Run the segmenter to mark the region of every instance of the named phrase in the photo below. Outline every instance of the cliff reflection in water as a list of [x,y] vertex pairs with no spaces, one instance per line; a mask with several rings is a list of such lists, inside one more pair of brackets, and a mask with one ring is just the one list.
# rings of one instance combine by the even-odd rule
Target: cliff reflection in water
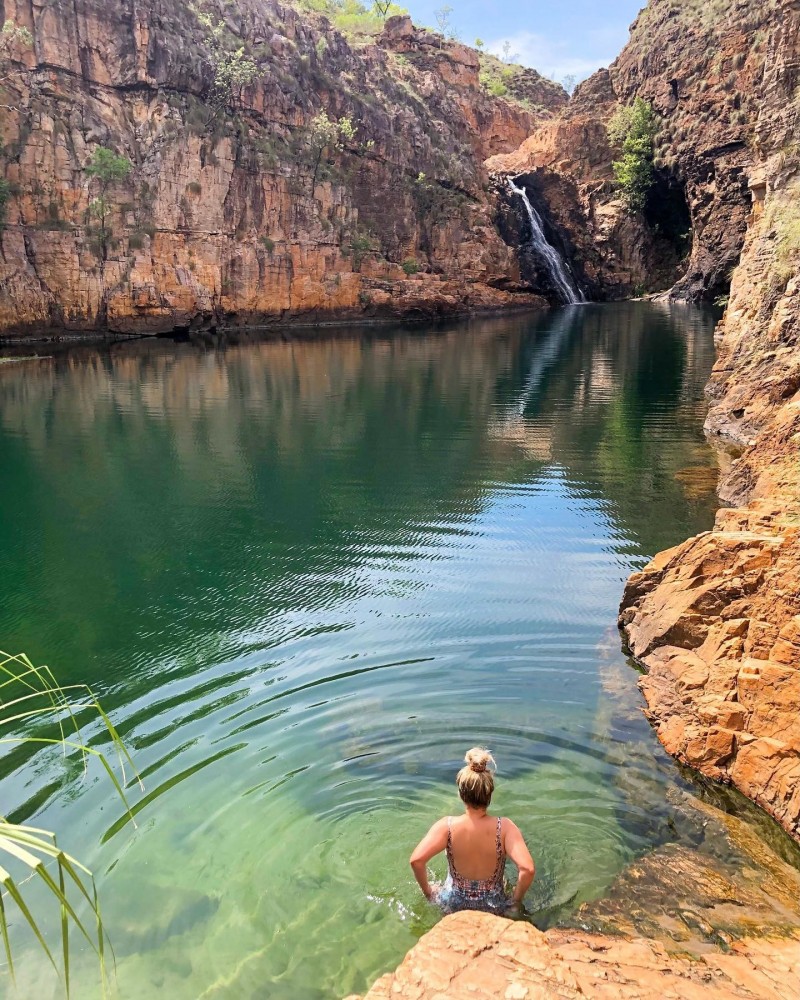
[[[209,591],[225,589],[236,603],[235,627],[245,629],[286,607],[280,580],[295,569],[296,546],[302,545],[314,564],[320,605],[358,586],[359,541],[370,545],[377,529],[386,543],[412,542],[421,524],[469,521],[495,485],[533,479],[545,466],[562,466],[576,491],[601,497],[618,528],[644,556],[666,546],[676,505],[688,504],[682,470],[700,467],[701,496],[689,497],[685,533],[705,527],[712,507],[709,453],[699,430],[704,406],[699,392],[711,363],[710,319],[694,312],[675,318],[666,307],[605,307],[564,311],[538,323],[519,318],[478,322],[429,337],[417,333],[239,344],[218,349],[161,342],[134,342],[103,349],[75,348],[48,360],[7,367],[0,375],[0,418],[5,442],[25,472],[9,482],[14,515],[0,531],[0,569],[9,585],[4,617],[21,645],[37,656],[71,655],[75,628],[85,633],[80,663],[126,651],[142,633],[173,648],[176,623],[221,635],[231,627],[228,602],[207,601]],[[70,529],[51,539],[47,526],[53,517]]]

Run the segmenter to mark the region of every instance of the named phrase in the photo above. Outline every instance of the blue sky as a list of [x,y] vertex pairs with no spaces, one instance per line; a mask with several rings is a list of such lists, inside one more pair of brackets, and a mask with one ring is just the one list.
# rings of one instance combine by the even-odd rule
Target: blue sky
[[613,60],[627,41],[629,26],[647,0],[606,0],[601,4],[594,0],[531,1],[501,0],[398,0],[408,9],[416,23],[436,27],[435,11],[449,4],[453,9],[450,18],[462,41],[472,45],[477,37],[482,38],[490,51],[501,54],[503,43],[508,40],[517,60],[559,80],[570,73],[581,79]]

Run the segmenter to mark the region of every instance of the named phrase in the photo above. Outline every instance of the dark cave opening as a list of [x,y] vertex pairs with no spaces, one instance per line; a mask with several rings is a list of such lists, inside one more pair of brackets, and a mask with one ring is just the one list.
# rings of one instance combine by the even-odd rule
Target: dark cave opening
[[669,243],[679,259],[683,259],[690,254],[692,246],[692,219],[686,196],[685,185],[673,174],[667,170],[657,168],[654,172],[653,182],[647,194],[644,209],[645,220],[654,233]]

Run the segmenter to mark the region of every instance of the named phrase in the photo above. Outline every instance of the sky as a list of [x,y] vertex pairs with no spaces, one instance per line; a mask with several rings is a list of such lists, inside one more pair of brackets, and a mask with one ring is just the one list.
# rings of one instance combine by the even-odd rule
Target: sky
[[614,60],[628,39],[628,29],[646,0],[605,0],[602,4],[594,0],[526,0],[398,0],[409,11],[417,24],[436,27],[435,12],[445,6],[451,6],[450,22],[462,41],[473,46],[477,38],[482,38],[490,52],[501,56],[504,42],[510,42],[513,61],[532,67],[547,76],[560,80],[567,76],[575,76],[579,81]]

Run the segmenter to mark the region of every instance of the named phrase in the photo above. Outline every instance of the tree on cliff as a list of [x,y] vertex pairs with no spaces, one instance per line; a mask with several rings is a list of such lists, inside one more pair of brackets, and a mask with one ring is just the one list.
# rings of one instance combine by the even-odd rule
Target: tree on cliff
[[658,128],[658,118],[651,104],[637,96],[632,105],[619,108],[608,123],[607,130],[610,141],[616,146],[621,147],[622,157],[612,163],[614,176],[629,210],[633,212],[643,210],[654,176],[654,141]]
[[209,101],[210,114],[206,124],[208,128],[225,109],[235,112],[241,104],[242,92],[258,75],[258,69],[253,59],[247,54],[245,45],[231,33],[225,22],[215,17],[192,2],[189,6],[203,31],[214,73],[213,91]]
[[313,199],[323,155],[326,150],[342,150],[346,142],[353,142],[357,129],[350,116],[345,116],[336,120],[329,117],[326,111],[322,110],[310,120],[307,132],[307,141],[310,159],[313,169],[311,193]]
[[33,43],[33,38],[27,28],[18,25],[12,20],[8,19],[4,23],[0,32],[0,87],[4,86],[12,76],[11,64],[14,53],[22,47],[30,47]]
[[99,221],[99,229],[97,233],[97,242],[103,262],[107,260],[109,247],[112,235],[109,225],[110,216],[113,208],[108,197],[108,193],[112,186],[126,179],[132,170],[133,164],[126,157],[117,155],[113,150],[103,147],[97,147],[91,160],[85,171],[91,182],[96,182],[99,194],[89,203],[89,215]]

